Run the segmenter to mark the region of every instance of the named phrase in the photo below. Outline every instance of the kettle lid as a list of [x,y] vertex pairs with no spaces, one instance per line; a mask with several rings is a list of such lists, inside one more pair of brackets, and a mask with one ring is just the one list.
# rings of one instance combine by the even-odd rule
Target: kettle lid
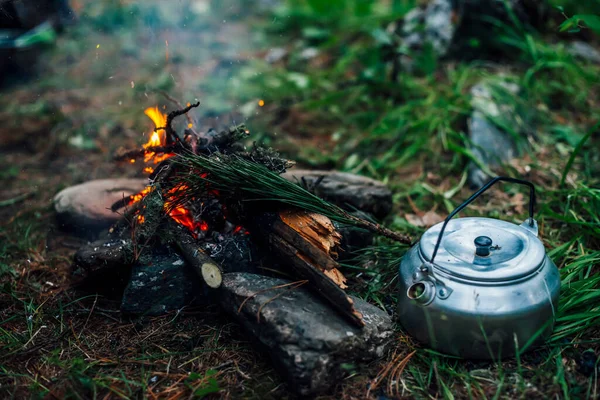
[[[519,225],[496,219],[467,217],[450,220],[447,225],[434,262],[434,267],[442,272],[456,277],[474,281],[493,282],[513,280],[527,276],[540,268],[545,258],[545,250],[543,244],[531,230]],[[421,256],[425,261],[430,261],[443,223],[439,223],[426,231],[420,241],[419,247]]]

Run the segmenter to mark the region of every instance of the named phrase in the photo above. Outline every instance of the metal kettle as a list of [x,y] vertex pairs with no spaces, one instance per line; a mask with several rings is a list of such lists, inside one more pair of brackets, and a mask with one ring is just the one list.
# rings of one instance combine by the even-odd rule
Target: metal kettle
[[[538,237],[538,227],[534,217],[535,189],[532,183],[514,178],[496,177],[486,184],[448,215],[444,221],[430,228],[402,259],[399,269],[399,320],[404,329],[415,338],[441,353],[476,359],[498,359],[508,357],[544,339],[552,332],[560,289],[560,278],[558,268],[546,254],[543,244]],[[528,186],[530,190],[529,218],[520,225],[489,218],[452,218],[499,180]]]

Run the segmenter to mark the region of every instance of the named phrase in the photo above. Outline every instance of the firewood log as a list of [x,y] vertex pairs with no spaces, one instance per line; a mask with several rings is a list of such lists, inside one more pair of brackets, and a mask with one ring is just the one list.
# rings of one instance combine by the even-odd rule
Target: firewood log
[[269,248],[285,266],[290,268],[292,273],[303,279],[307,279],[309,287],[315,291],[352,322],[361,327],[365,325],[361,314],[354,308],[353,301],[344,291],[346,280],[342,273],[338,270],[339,265],[335,260],[341,238],[330,219],[322,215],[296,209],[287,209],[279,212],[266,212],[253,219],[251,231],[254,234],[258,233],[262,236]]
[[216,289],[221,286],[223,273],[221,267],[211,258],[195,243],[195,239],[188,233],[183,231],[182,227],[172,224],[171,230],[174,235],[174,242],[181,254],[187,262],[210,288]]

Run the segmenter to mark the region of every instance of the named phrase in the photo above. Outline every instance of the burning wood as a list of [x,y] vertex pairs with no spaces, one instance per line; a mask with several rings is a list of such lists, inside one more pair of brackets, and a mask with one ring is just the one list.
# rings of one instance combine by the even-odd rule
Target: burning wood
[[[288,272],[308,280],[310,286],[335,308],[360,327],[364,325],[361,314],[354,309],[352,300],[342,290],[347,288],[346,279],[340,271],[337,259],[341,236],[335,229],[332,220],[359,226],[404,243],[411,243],[409,238],[368,221],[356,217],[334,205],[323,200],[279,176],[294,163],[280,157],[274,150],[258,147],[248,152],[240,143],[249,133],[243,125],[218,133],[212,130],[200,134],[189,128],[182,139],[171,126],[175,118],[198,106],[198,102],[165,115],[157,107],[144,111],[156,125],[149,140],[142,148],[118,153],[115,158],[122,161],[141,159],[147,164],[159,164],[154,168],[146,164],[145,169],[151,173],[148,187],[139,193],[123,199],[113,205],[112,210],[128,207],[129,226],[121,223],[119,235],[128,230],[140,249],[156,241],[172,243],[209,287],[218,289],[222,280],[223,268],[202,250],[201,244],[216,236],[237,235],[251,232],[250,238],[275,255]],[[171,221],[164,223],[165,217]]]

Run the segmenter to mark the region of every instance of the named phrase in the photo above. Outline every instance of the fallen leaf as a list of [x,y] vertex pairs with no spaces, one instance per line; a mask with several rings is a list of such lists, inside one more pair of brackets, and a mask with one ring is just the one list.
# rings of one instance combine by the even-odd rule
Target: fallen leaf
[[441,216],[434,211],[429,211],[420,216],[413,214],[405,214],[406,220],[412,225],[418,227],[429,227],[434,225],[444,220],[444,217]]

